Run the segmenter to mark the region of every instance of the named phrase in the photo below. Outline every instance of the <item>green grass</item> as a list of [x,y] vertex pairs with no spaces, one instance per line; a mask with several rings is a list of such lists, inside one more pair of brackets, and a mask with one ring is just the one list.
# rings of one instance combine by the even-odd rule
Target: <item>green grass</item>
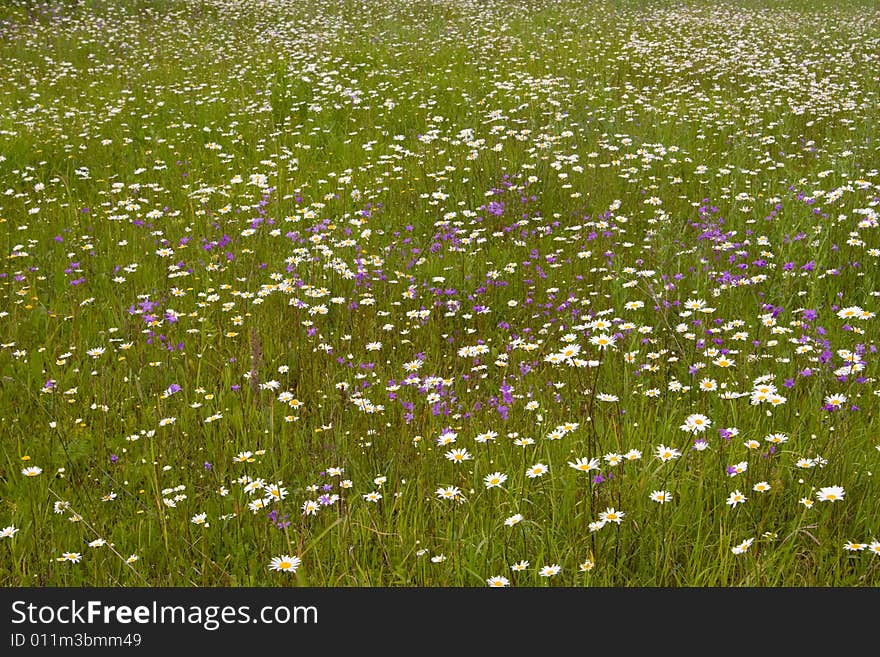
[[[868,586],[880,583],[877,386],[878,119],[880,16],[874,4],[755,0],[734,2],[370,2],[173,0],[17,2],[0,7],[0,446],[1,582],[7,586],[482,586],[495,575],[519,586]],[[267,488],[245,489],[257,480],[285,488],[284,497],[252,510]],[[283,554],[303,559],[295,574],[269,571],[269,561]],[[681,430],[693,413],[710,418],[705,434]],[[757,401],[754,390],[769,383],[783,399]],[[843,500],[822,501],[819,490],[842,486]],[[487,488],[483,478],[496,471],[508,475],[502,486]],[[578,458],[599,460],[589,473],[568,466]],[[457,464],[446,453],[463,447],[471,457]],[[574,344],[581,350],[568,361],[553,355]],[[623,513],[620,523],[599,521],[610,508]],[[679,450],[678,458],[658,459],[660,445]],[[735,489],[749,499],[734,507],[726,502]],[[526,476],[536,463],[549,468],[544,476]],[[833,394],[846,398],[835,411],[826,407]],[[672,495],[666,504],[650,499],[655,490]],[[615,336],[607,350],[590,339]]]

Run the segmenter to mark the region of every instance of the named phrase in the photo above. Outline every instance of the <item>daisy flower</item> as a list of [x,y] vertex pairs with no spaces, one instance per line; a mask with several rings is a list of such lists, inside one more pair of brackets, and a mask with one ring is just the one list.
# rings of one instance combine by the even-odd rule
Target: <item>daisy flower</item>
[[13,524],[0,530],[0,538],[12,538],[19,530],[19,528],[16,528]]
[[282,556],[273,557],[268,566],[270,570],[277,571],[281,571],[295,573],[301,564],[301,560],[298,556],[280,555]]
[[699,384],[699,388],[703,391],[713,391],[717,389],[717,383],[715,379],[703,378]]
[[287,489],[282,486],[282,482],[278,482],[264,486],[264,496],[267,501],[279,501],[284,499],[287,497],[288,493]]
[[599,335],[590,337],[589,340],[590,344],[597,346],[600,350],[604,350],[610,347],[614,347],[616,341],[614,337],[610,335],[604,334]]
[[726,502],[729,505],[734,508],[739,504],[743,503],[748,499],[742,492],[738,490],[731,492]]
[[556,575],[561,571],[561,567],[557,564],[543,566],[539,571],[539,575],[543,577],[552,577]]
[[508,477],[506,474],[500,472],[496,472],[485,476],[484,481],[486,488],[490,488],[499,487],[506,481]]
[[665,446],[663,443],[655,448],[656,452],[657,458],[664,462],[677,458],[681,456],[681,452],[679,450]]
[[457,448],[449,451],[445,453],[445,457],[449,460],[455,463],[461,463],[465,461],[473,458],[471,454],[467,450],[463,448]]
[[588,472],[599,469],[600,463],[598,458],[589,459],[585,457],[583,458],[578,458],[574,461],[569,461],[568,465],[573,468],[582,472]]
[[487,579],[487,583],[489,587],[506,587],[510,585],[509,579],[503,576],[494,576]]
[[498,433],[493,431],[489,431],[478,434],[474,439],[477,442],[483,444],[493,440],[498,436]]
[[650,495],[650,499],[658,503],[663,504],[672,501],[672,495],[670,492],[662,490],[654,490]]
[[623,456],[617,453],[608,453],[603,457],[606,462],[611,466],[616,466],[621,463]]
[[439,435],[436,441],[439,446],[444,446],[456,442],[457,436],[456,432],[449,431],[445,431]]
[[620,524],[626,513],[615,510],[613,507],[609,507],[603,512],[599,512],[599,518],[602,523],[613,522]]
[[523,514],[517,513],[505,519],[504,524],[506,526],[511,527],[517,524],[523,520]]
[[454,486],[450,486],[446,487],[440,487],[434,493],[441,499],[465,501],[465,499],[460,489]]
[[849,306],[851,307],[842,308],[837,312],[837,316],[842,319],[847,319],[860,317],[864,312],[862,308],[858,306]]
[[734,554],[741,554],[746,552],[752,544],[754,542],[754,538],[750,538],[745,540],[741,543],[731,549]]
[[252,493],[256,491],[264,488],[265,484],[265,480],[261,478],[258,478],[247,483],[243,489],[247,493]]
[[537,478],[542,476],[548,472],[548,467],[541,463],[537,463],[528,468],[526,472],[526,476],[530,478]]
[[826,487],[820,488],[816,495],[818,501],[829,501],[834,502],[843,500],[845,495],[845,491],[843,487],[839,486],[830,486]]
[[825,397],[824,400],[826,407],[832,410],[835,410],[839,408],[847,401],[847,397],[842,394],[834,394]]
[[699,433],[703,432],[711,426],[711,420],[703,414],[691,414],[686,418],[684,423],[680,428],[685,431],[692,433]]

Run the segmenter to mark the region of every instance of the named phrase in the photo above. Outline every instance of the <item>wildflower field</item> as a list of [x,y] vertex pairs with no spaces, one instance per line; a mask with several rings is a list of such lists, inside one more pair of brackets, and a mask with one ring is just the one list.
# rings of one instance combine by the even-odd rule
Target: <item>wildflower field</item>
[[0,5],[0,580],[4,586],[877,586],[880,577],[880,390],[877,353],[880,294],[880,9],[875,2],[640,0],[11,0]]

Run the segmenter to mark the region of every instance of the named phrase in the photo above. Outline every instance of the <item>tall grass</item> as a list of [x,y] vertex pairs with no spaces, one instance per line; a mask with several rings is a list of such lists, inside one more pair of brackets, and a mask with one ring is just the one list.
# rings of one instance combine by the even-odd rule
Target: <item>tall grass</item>
[[[211,586],[481,586],[491,582],[523,586],[861,586],[878,584],[877,388],[878,118],[880,15],[873,3],[741,2],[347,2],[185,0],[15,2],[0,7],[0,247],[3,253],[0,324],[0,581],[6,585]],[[295,573],[268,569],[272,557],[300,556]],[[709,420],[706,430],[686,425],[697,414]]]

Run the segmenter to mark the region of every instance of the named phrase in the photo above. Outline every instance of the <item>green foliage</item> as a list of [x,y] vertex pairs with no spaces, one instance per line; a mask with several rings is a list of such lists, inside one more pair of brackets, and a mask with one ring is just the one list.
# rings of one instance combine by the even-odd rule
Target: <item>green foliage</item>
[[[0,7],[0,428],[0,526],[19,530],[0,540],[0,584],[52,586],[482,586],[495,575],[521,586],[876,586],[879,582],[877,360],[877,109],[880,21],[875,4],[814,0],[524,2],[345,2],[13,1]],[[297,574],[269,571],[270,559],[285,554],[303,559]],[[681,430],[692,413],[712,421],[705,435]],[[253,505],[277,482],[285,491],[263,508]],[[822,500],[823,488],[845,488],[843,500]],[[776,388],[764,401],[752,399],[766,382]],[[587,472],[570,466],[576,459],[598,460]],[[727,501],[735,489],[749,499],[734,507]],[[484,483],[496,471],[508,477],[497,487]],[[679,452],[664,461],[661,445]]]

